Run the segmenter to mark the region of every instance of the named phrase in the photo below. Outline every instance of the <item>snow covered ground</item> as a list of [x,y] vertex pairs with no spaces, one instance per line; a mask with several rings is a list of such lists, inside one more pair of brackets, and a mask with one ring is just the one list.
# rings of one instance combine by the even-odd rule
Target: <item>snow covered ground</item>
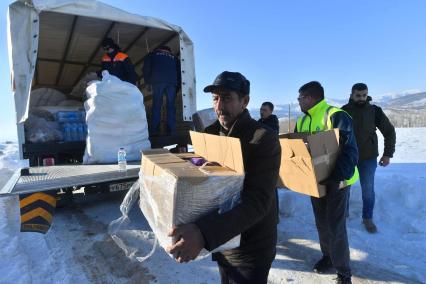
[[[0,283],[219,283],[218,271],[215,264],[208,259],[187,264],[177,264],[161,249],[157,249],[153,256],[142,263],[129,260],[108,235],[107,227],[110,222],[120,216],[119,208],[123,195],[110,196],[103,195],[84,198],[71,207],[57,210],[51,230],[45,235],[34,233],[19,233],[19,203],[15,197],[0,198]],[[426,128],[397,129],[397,140],[396,153],[391,165],[386,168],[378,168],[376,178],[376,198],[375,219],[379,230],[377,234],[372,235],[365,232],[361,223],[361,212],[362,206],[360,188],[358,184],[351,189],[350,212],[348,220],[348,230],[354,283],[426,283],[426,206]],[[285,190],[280,190],[281,221],[279,225],[279,241],[277,247],[277,255],[269,276],[269,283],[331,283],[335,274],[317,275],[311,272],[313,265],[321,256],[309,197]],[[0,187],[4,184],[18,164],[16,144],[4,144],[0,145]],[[143,229],[149,228],[138,210],[132,210],[131,219]],[[148,241],[141,247],[150,247]]]

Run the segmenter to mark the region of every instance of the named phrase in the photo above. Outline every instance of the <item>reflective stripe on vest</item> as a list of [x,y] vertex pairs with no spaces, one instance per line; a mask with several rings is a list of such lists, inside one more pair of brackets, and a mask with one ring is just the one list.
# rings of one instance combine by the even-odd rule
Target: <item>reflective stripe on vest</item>
[[[113,62],[122,61],[124,61],[128,56],[127,54],[120,52],[118,52],[113,59]],[[111,58],[108,54],[104,54],[102,58],[102,61],[105,62],[111,62]]]
[[[335,113],[342,111],[342,109],[329,105],[323,100],[314,107],[318,107],[317,113],[323,113],[323,115],[317,115],[313,117],[307,114],[302,117],[299,117],[296,124],[296,128],[298,132],[309,132],[314,133],[320,131],[332,130],[331,116]],[[359,173],[357,167],[355,166],[354,173],[350,179],[340,182],[340,188],[342,188],[354,184],[359,178]],[[309,124],[307,124],[307,119],[309,119]],[[311,130],[313,126],[314,130]]]

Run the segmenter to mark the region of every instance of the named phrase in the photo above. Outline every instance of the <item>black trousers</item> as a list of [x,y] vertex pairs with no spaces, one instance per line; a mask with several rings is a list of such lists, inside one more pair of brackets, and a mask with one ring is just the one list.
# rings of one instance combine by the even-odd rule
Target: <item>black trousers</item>
[[346,226],[347,203],[350,186],[339,190],[337,183],[336,185],[327,186],[327,195],[321,198],[311,197],[311,201],[315,218],[321,250],[324,256],[328,256],[331,258],[333,266],[337,271],[337,273],[350,277],[351,273],[349,262],[350,260],[349,247]]
[[258,267],[240,267],[234,266],[224,265],[218,262],[219,270],[221,278],[221,283],[224,284],[266,284],[267,282],[269,272],[271,264],[266,266]]

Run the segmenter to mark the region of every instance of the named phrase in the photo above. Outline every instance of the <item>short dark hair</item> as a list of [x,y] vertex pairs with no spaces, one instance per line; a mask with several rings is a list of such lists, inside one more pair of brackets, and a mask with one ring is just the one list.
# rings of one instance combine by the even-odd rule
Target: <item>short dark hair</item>
[[107,37],[103,39],[102,42],[102,47],[113,47],[114,44],[115,46],[115,43],[113,39],[109,37]]
[[317,81],[312,81],[310,82],[305,84],[299,89],[299,93],[302,93],[307,95],[310,96],[315,99],[320,100],[324,99],[324,90],[321,84]]
[[272,112],[274,110],[274,106],[273,103],[269,102],[264,102],[263,101],[262,106],[268,106]]
[[120,51],[121,50],[118,44],[116,44],[114,40],[111,38],[107,37],[103,39],[102,44],[101,44],[103,48],[108,47],[112,48],[117,51]]
[[357,83],[352,86],[352,90],[351,91],[353,92],[355,90],[359,91],[368,90],[368,88],[366,84],[364,83]]

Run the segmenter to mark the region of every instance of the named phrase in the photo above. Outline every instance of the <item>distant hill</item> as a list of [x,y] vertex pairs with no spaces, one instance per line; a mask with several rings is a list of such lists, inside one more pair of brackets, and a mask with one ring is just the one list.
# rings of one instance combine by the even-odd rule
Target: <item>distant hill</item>
[[[388,116],[392,123],[397,127],[426,127],[426,92],[421,92],[419,93],[407,93],[381,96],[376,98],[374,96],[372,103],[382,107],[384,111]],[[289,108],[289,104],[276,104],[274,112],[280,119],[280,128],[281,132],[287,132],[288,126]],[[297,101],[290,103],[290,117],[292,122],[290,129],[294,128],[294,120],[302,114]],[[327,99],[328,103],[339,107],[347,103],[348,99]],[[259,109],[251,109],[250,112],[257,120],[259,117]]]

